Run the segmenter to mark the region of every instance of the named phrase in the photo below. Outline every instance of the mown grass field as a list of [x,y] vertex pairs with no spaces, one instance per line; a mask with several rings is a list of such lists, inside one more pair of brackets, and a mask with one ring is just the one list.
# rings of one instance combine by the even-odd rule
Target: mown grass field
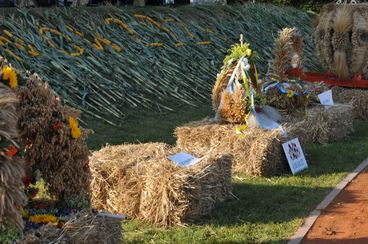
[[[238,198],[220,204],[210,215],[200,219],[197,223],[192,224],[185,228],[177,227],[166,229],[160,228],[137,221],[128,221],[123,224],[125,243],[284,243],[302,223],[304,219],[334,186],[367,157],[368,153],[368,122],[356,121],[354,125],[355,131],[351,136],[337,143],[322,145],[309,145],[304,149],[310,168],[300,175],[294,176],[290,174],[272,178],[258,177],[234,176],[233,181],[233,193]],[[118,130],[114,129],[107,125],[95,122],[94,126],[100,127],[90,139],[90,147],[96,149],[106,142],[113,144],[128,142],[132,143],[154,141],[161,141],[174,144],[173,130],[177,125],[208,116],[213,116],[210,103],[206,103],[197,108],[189,107],[179,107],[176,112],[137,114],[129,120]]]

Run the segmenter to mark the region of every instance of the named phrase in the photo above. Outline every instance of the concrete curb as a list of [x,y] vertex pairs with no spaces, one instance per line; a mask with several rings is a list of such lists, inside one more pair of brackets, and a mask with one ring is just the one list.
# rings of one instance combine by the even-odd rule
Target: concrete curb
[[314,223],[321,213],[336,197],[346,186],[348,184],[360,173],[366,168],[368,167],[368,159],[367,159],[361,163],[353,172],[348,174],[323,200],[310,214],[305,220],[303,224],[291,238],[289,239],[288,244],[297,244],[301,242],[308,232],[313,225]]

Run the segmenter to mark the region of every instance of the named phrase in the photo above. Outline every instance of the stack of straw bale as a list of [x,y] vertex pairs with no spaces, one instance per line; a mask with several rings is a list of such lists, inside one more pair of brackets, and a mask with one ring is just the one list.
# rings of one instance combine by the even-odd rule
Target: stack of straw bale
[[209,213],[214,207],[215,203],[223,201],[231,196],[231,156],[218,156],[207,153],[200,162],[192,166],[183,168],[175,165],[166,157],[181,151],[177,148],[172,148],[165,144],[159,143],[147,143],[145,144],[131,145],[109,146],[93,153],[90,159],[90,166],[92,174],[91,191],[91,202],[93,207],[106,210],[115,213],[127,214],[129,218],[141,219],[153,224],[164,226],[180,225],[194,220],[200,216]]
[[[22,180],[24,176],[24,167],[23,160],[17,156],[9,156],[5,155],[6,148],[0,148],[0,229],[10,224],[17,226],[21,230],[23,226],[23,222],[21,214],[21,208],[25,205],[27,201]],[[8,87],[0,83],[0,135],[1,143],[7,141],[11,142],[17,139],[18,135],[17,126],[17,107],[18,99],[12,90]]]
[[22,80],[17,92],[20,101],[19,108],[19,120],[18,125],[21,135],[21,141],[27,147],[25,158],[27,165],[27,171],[31,172],[35,170],[39,169],[43,178],[48,185],[49,193],[58,198],[68,198],[76,196],[83,196],[88,195],[89,180],[88,157],[89,153],[86,142],[87,134],[83,129],[80,137],[76,139],[72,138],[68,120],[69,116],[77,117],[79,113],[67,106],[63,105],[60,99],[48,85],[41,80],[36,74],[30,75],[22,75]]
[[236,128],[240,125],[226,124],[219,124],[213,123],[208,120],[201,121],[193,122],[183,126],[177,127],[175,131],[178,147],[184,150],[195,152],[198,154],[202,154],[208,151],[212,151],[219,154],[230,154],[234,157],[233,164],[233,172],[239,174],[262,176],[269,176],[281,174],[287,170],[287,163],[281,144],[291,138],[283,137],[280,130],[272,130],[272,131],[255,128],[243,130],[240,134],[236,133]]
[[97,216],[89,210],[83,210],[70,218],[60,229],[55,226],[49,225],[42,226],[40,229],[27,234],[23,240],[18,243],[23,244],[62,243],[83,244],[90,244],[94,243],[109,244],[118,244],[122,243],[123,235],[121,221],[116,219]]
[[358,89],[353,89],[338,87],[334,87],[333,90],[333,99],[340,103],[348,103],[352,105],[354,110],[354,114],[355,118],[364,120],[368,120],[368,90]]

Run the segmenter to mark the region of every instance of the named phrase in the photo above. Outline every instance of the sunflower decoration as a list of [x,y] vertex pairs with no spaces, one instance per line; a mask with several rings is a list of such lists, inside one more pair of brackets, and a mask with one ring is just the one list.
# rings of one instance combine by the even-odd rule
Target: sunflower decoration
[[71,131],[71,135],[74,139],[78,139],[81,135],[81,131],[79,127],[77,119],[71,116],[70,115],[68,119],[69,123],[69,126]]
[[9,87],[13,89],[17,88],[18,84],[17,75],[15,71],[12,67],[8,66],[4,66],[2,69],[2,80],[4,81],[8,81],[8,83]]
[[36,214],[31,216],[30,215],[29,219],[31,222],[38,223],[56,223],[58,219],[56,216],[49,214]]

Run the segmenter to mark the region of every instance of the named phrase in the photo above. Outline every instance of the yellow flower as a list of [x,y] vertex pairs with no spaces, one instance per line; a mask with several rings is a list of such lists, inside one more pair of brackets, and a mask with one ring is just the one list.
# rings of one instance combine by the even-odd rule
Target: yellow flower
[[48,223],[53,222],[54,224],[57,220],[57,217],[53,215],[47,214],[37,214],[32,216],[31,217],[30,215],[29,220],[35,223]]
[[2,79],[4,80],[8,80],[9,82],[9,86],[13,89],[15,89],[17,86],[18,85],[17,76],[13,68],[8,66],[4,66],[2,70]]
[[245,55],[248,57],[250,57],[252,53],[252,51],[249,47],[245,52]]
[[293,97],[294,93],[292,90],[288,90],[287,94],[287,98],[288,96],[289,98]]
[[68,121],[69,119],[69,126],[71,130],[71,134],[74,139],[76,139],[80,137],[81,136],[81,132],[79,127],[78,126],[78,121],[74,118],[70,116],[69,115]]

